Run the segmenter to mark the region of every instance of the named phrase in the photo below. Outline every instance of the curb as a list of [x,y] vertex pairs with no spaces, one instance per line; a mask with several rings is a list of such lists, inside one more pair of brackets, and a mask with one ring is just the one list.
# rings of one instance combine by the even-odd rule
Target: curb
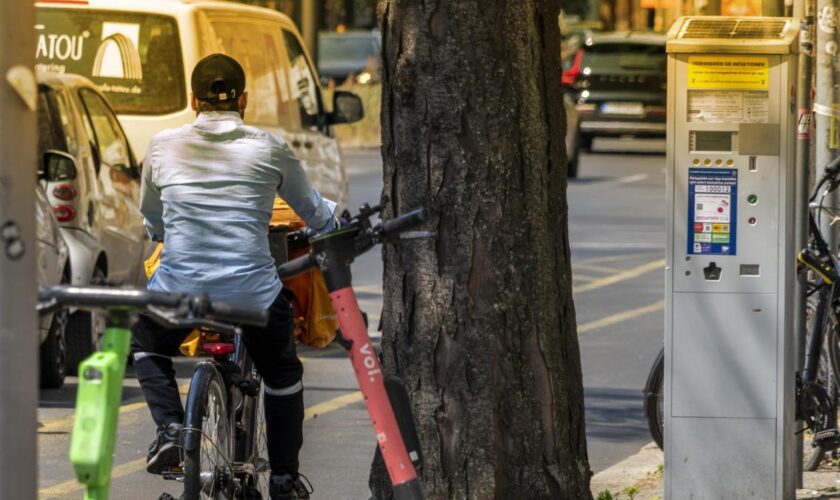
[[654,474],[658,474],[659,467],[664,459],[662,451],[652,442],[642,447],[639,452],[608,468],[594,475],[590,482],[590,490],[595,495],[605,490],[612,492],[621,492],[625,487],[633,486]]

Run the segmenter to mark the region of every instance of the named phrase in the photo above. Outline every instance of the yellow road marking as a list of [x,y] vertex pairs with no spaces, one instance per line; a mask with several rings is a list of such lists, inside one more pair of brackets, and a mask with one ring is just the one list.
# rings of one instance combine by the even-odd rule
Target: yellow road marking
[[572,266],[573,271],[580,269],[588,271],[596,272],[601,274],[621,272],[623,270],[617,268],[605,266],[597,263],[573,263]]
[[659,259],[633,268],[610,275],[577,287],[573,287],[573,293],[577,294],[601,288],[623,281],[637,277],[657,269],[664,269],[665,259]]
[[573,280],[586,282],[590,282],[594,281],[599,278],[592,276],[591,276],[573,271],[572,276],[573,276]]
[[[306,409],[304,420],[308,420],[327,413],[338,410],[355,403],[364,400],[360,391],[356,391],[312,406]],[[39,490],[39,499],[43,500],[57,496],[78,492],[84,490],[84,486],[74,479],[45,488]],[[146,458],[144,457],[113,467],[111,476],[113,492],[113,481],[122,477],[145,469],[146,463]]]
[[616,314],[598,319],[578,326],[577,330],[579,334],[603,328],[617,323],[662,310],[664,307],[664,299],[649,305],[639,308],[621,312]]
[[305,412],[304,420],[308,420],[319,416],[342,408],[349,405],[363,400],[363,395],[359,390],[352,393],[343,395],[327,401],[317,404],[306,409]]
[[381,284],[371,284],[367,285],[352,286],[355,292],[361,292],[368,293],[377,294],[381,295],[383,290],[383,289]]
[[[74,419],[74,413],[66,417],[45,423],[36,431],[40,434],[47,434],[63,432],[68,432],[72,430]],[[146,401],[137,402],[121,405],[118,412],[121,415],[140,410],[147,407]],[[189,388],[189,384],[184,384],[178,387],[180,394],[187,394]]]
[[580,264],[588,264],[608,262],[617,262],[635,259],[638,258],[648,257],[655,253],[660,253],[656,251],[648,251],[646,252],[642,252],[626,254],[608,256],[596,257],[579,260],[573,260],[572,264],[573,266]]

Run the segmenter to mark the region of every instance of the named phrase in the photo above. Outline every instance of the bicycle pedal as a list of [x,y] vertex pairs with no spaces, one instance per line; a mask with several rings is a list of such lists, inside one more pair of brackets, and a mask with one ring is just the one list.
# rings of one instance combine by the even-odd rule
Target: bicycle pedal
[[173,467],[163,471],[161,475],[164,480],[171,480],[183,482],[184,478],[184,471],[182,467]]

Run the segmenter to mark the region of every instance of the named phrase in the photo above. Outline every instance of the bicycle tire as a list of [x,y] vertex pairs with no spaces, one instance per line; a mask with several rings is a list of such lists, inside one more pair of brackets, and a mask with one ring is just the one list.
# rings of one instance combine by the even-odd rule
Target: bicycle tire
[[651,436],[659,448],[663,450],[664,432],[664,347],[659,353],[651,368],[644,390],[644,403],[643,401],[644,412],[648,425]]
[[[840,364],[838,357],[839,348],[836,327],[836,322],[832,313],[827,311],[825,317],[824,337],[819,356],[817,375],[817,379],[824,383],[836,416],[838,400],[838,392],[840,376],[837,369]],[[812,441],[811,452],[803,451],[803,471],[816,471],[824,460],[825,454],[834,450],[824,448]],[[812,324],[816,311],[817,299],[809,299],[806,305],[806,345],[810,345],[813,328]],[[813,297],[818,298],[819,294]]]
[[245,410],[243,414],[242,421],[245,425],[247,445],[247,457],[246,461],[254,466],[254,474],[250,479],[250,484],[247,485],[244,497],[247,500],[254,498],[269,499],[270,467],[268,458],[264,404],[264,391],[262,381],[257,375],[252,375],[252,378],[259,380],[259,391],[256,397],[247,397]]
[[214,499],[232,499],[232,477],[230,467],[232,463],[232,435],[229,414],[229,399],[223,378],[211,361],[198,364],[191,380],[187,401],[185,425],[182,441],[184,452],[184,496],[186,500]]

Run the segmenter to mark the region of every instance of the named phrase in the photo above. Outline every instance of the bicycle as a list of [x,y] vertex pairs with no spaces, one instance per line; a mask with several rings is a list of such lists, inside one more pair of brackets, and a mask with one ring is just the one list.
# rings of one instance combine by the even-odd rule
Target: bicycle
[[59,286],[39,289],[38,314],[48,314],[62,308],[103,309],[107,310],[107,325],[102,342],[102,348],[83,361],[78,368],[79,377],[76,404],[76,415],[73,427],[70,448],[70,459],[78,481],[85,486],[84,499],[89,500],[103,500],[108,499],[119,408],[126,364],[131,336],[132,313],[141,311],[163,325],[173,328],[207,328],[217,331],[236,333],[238,329],[234,324],[266,325],[268,318],[267,311],[250,307],[234,306],[222,302],[212,301],[206,296],[196,296],[141,290],[89,287]]
[[[800,266],[799,272],[811,271],[814,276],[807,289],[806,356],[804,372],[796,374],[796,411],[797,419],[804,421],[812,434],[811,441],[812,452],[805,458],[803,466],[804,470],[815,470],[827,453],[836,453],[840,446],[840,433],[837,428],[840,391],[840,338],[837,328],[837,319],[840,315],[840,274],[837,263],[819,229],[819,225],[813,211],[809,211],[809,244],[796,256]],[[643,408],[651,435],[658,447],[663,449],[664,411],[664,347],[657,357],[649,373],[643,392]],[[840,187],[840,157],[826,167],[824,175],[817,184],[808,204],[820,215],[823,210],[825,196]],[[814,200],[823,192],[819,204]],[[827,190],[820,191],[827,184]]]

